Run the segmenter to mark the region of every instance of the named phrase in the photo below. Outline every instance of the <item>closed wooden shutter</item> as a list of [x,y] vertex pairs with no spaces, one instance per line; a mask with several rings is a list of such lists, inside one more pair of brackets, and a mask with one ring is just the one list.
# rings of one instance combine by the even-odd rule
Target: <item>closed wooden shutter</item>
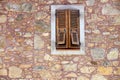
[[79,10],[56,10],[56,48],[59,49],[71,49],[71,48],[75,49],[79,49],[80,48],[80,44],[79,40],[80,42],[79,27],[80,27],[79,24]]

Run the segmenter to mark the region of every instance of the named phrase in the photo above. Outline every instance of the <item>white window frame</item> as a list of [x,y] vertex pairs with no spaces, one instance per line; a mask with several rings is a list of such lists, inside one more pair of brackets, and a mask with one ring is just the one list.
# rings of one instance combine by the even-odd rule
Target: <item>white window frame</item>
[[[85,31],[84,16],[84,6],[82,5],[51,5],[51,54],[56,55],[84,55],[85,53]],[[80,14],[80,40],[81,46],[80,44],[80,49],[76,50],[70,50],[72,49],[68,50],[69,49],[65,50],[57,50],[56,47],[56,20],[55,13],[56,9],[75,9],[79,10]]]

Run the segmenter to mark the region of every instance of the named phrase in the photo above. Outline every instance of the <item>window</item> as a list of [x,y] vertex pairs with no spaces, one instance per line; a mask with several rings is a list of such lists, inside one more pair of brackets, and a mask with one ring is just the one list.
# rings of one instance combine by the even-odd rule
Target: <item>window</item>
[[56,10],[56,16],[55,14],[56,18],[56,34],[57,32],[56,37],[56,48],[59,49],[80,49],[80,36],[79,38],[80,34],[80,30],[79,27],[80,29],[79,20],[79,10],[63,9],[65,10]]
[[85,54],[85,39],[84,22],[84,6],[82,5],[51,5],[51,54],[58,55],[71,55],[78,54],[76,55],[81,54]]

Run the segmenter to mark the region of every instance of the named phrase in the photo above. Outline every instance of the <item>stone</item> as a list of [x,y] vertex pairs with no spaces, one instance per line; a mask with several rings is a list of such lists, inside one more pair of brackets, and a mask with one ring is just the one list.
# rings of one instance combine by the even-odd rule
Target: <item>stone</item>
[[68,61],[61,61],[61,64],[68,64],[70,62]]
[[120,15],[120,9],[119,11],[116,7],[115,9],[111,4],[105,4],[102,9],[102,14],[105,15]]
[[119,61],[114,61],[112,62],[113,66],[118,66],[119,65]]
[[30,32],[26,33],[22,36],[25,37],[32,37],[32,33],[28,33]]
[[63,70],[66,71],[76,71],[77,69],[77,64],[75,64],[69,63],[71,64],[67,64],[63,65]]
[[50,26],[45,23],[44,21],[40,20],[36,20],[34,26],[35,24],[35,33],[47,32],[50,31]]
[[45,37],[49,36],[49,33],[44,33],[41,35]]
[[96,29],[92,31],[94,34],[100,34],[100,30]]
[[69,3],[77,3],[77,0],[68,0]]
[[52,75],[50,71],[46,70],[41,70],[39,73],[39,74],[42,78],[43,80],[48,79],[52,79]]
[[78,75],[77,80],[88,80],[90,79],[84,76],[79,76]]
[[34,8],[35,10],[35,7],[31,4],[33,3],[29,3],[25,2],[20,4],[14,3],[8,2],[10,3],[7,3],[5,8],[7,9],[5,10],[11,11],[24,12],[32,12]]
[[113,26],[111,26],[107,28],[109,31],[115,31],[116,28]]
[[19,68],[15,66],[10,66],[9,69],[9,77],[12,78],[21,78],[22,76],[22,69]]
[[18,67],[25,69],[32,67],[31,66],[31,64],[22,64]]
[[95,0],[87,0],[86,2],[87,6],[93,6],[95,2]]
[[114,69],[114,74],[116,75],[120,75],[120,67],[116,67],[115,71]]
[[89,8],[86,10],[90,13],[94,12],[93,11],[93,8]]
[[97,72],[98,74],[105,75],[111,75],[113,71],[113,68],[111,67],[106,67],[100,66],[99,68],[98,66]]
[[3,66],[4,65],[0,64],[0,68],[3,68]]
[[100,59],[104,59],[105,55],[105,50],[101,48],[94,48],[92,49],[91,50],[91,54],[93,59],[98,59],[99,60]]
[[108,79],[103,76],[99,74],[95,74],[94,76],[93,74],[91,80],[106,80]]
[[99,35],[95,36],[94,35],[91,39],[92,42],[98,43],[103,41],[104,40],[103,36]]
[[110,35],[110,32],[104,32],[102,33],[105,37],[106,36]]
[[120,45],[120,41],[115,41],[114,44],[116,45]]
[[94,61],[89,62],[93,65],[97,65],[99,64],[95,61]]
[[112,21],[110,23],[114,25],[120,25],[120,13],[119,15],[114,17],[113,19],[112,17]]
[[33,40],[30,39],[26,39],[25,42],[27,45],[33,46]]
[[44,47],[44,42],[39,35],[35,34],[34,37],[34,49],[38,49],[38,50]]
[[114,0],[113,2],[113,6],[119,10],[120,10],[120,1],[118,0]]
[[22,4],[21,7],[23,12],[31,12],[32,11],[32,7],[33,7],[31,3],[26,3],[26,2]]
[[110,60],[114,60],[118,59],[118,56],[119,52],[118,48],[112,48],[108,54],[107,55],[107,59]]
[[19,4],[9,2],[9,3],[6,4],[6,9],[9,11],[21,11],[21,5]]
[[7,74],[7,69],[0,69],[0,75],[2,76],[6,76]]
[[27,80],[28,79],[32,78],[32,75],[26,75]]
[[16,20],[12,17],[9,17],[8,20],[8,22],[14,22]]
[[59,71],[62,70],[62,66],[59,64],[54,64],[56,65],[52,66],[51,70],[55,71]]
[[74,62],[78,62],[79,61],[79,57],[75,57],[73,60]]
[[6,42],[5,38],[6,39],[4,35],[0,35],[0,52],[3,52],[6,45],[6,44],[5,40]]
[[34,65],[33,70],[37,70],[36,71],[45,69],[45,67],[43,66],[37,65],[39,66],[35,66]]
[[16,18],[17,21],[19,21],[23,20],[24,16],[23,14],[18,14]]
[[120,76],[112,76],[108,79],[111,80],[120,80]]
[[51,61],[55,60],[50,56],[51,55],[46,54],[45,53],[44,60]]
[[0,76],[0,80],[10,80],[8,77],[4,76]]
[[92,43],[88,43],[87,45],[88,47],[92,47],[96,44]]
[[37,20],[44,19],[49,15],[45,12],[41,11],[41,12],[36,13],[35,18]]
[[7,16],[5,15],[0,15],[0,23],[5,23],[7,20]]
[[85,73],[89,74],[93,72],[93,70],[94,72],[96,68],[94,67],[89,67],[85,66],[81,68],[80,69],[81,73]]
[[69,73],[66,75],[64,76],[67,77],[77,77],[77,74],[73,72]]
[[108,0],[101,0],[102,3],[104,3],[108,2]]
[[114,40],[118,38],[119,35],[117,34],[113,34],[109,36],[110,41],[111,40]]
[[55,2],[52,0],[49,1],[47,1],[47,4],[51,4]]
[[101,63],[103,64],[101,65],[106,67],[107,66],[111,66],[111,63],[108,61],[104,61]]
[[3,62],[2,58],[0,56],[0,64],[4,63]]

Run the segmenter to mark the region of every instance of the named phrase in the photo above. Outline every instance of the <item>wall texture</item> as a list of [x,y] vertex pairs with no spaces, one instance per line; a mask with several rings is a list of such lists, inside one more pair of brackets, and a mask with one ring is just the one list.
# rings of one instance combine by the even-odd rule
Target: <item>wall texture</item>
[[[120,0],[0,0],[0,80],[120,80]],[[51,55],[50,46],[51,41],[50,38],[51,34],[50,28],[53,26],[50,26],[50,6],[53,4],[81,4],[85,6],[85,27],[86,51],[86,55],[65,55],[67,56],[59,55]]]

